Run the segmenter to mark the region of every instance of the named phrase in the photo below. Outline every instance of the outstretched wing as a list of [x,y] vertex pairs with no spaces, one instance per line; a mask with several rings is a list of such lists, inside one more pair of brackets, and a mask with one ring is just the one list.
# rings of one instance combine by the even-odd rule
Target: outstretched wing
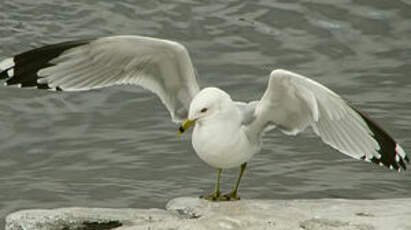
[[269,124],[273,124],[287,135],[295,135],[303,131],[310,125],[316,134],[327,144],[345,154],[354,158],[373,162],[391,168],[398,170],[401,168],[406,169],[406,164],[409,160],[401,146],[394,141],[386,132],[370,119],[362,113],[352,107],[348,104],[338,95],[329,89],[319,83],[298,74],[283,70],[275,70],[271,73],[268,86],[262,98],[255,109],[255,114],[256,118],[248,128],[257,132],[261,132]]
[[169,111],[173,120],[178,122],[186,117],[191,100],[199,90],[191,60],[187,51],[184,46],[176,42],[146,37],[134,36],[113,36],[90,40],[70,41],[31,50],[0,62],[0,79],[6,79],[5,85],[17,85],[21,87],[35,87],[41,89],[46,89],[66,91],[79,91],[125,84],[141,86],[157,94]]

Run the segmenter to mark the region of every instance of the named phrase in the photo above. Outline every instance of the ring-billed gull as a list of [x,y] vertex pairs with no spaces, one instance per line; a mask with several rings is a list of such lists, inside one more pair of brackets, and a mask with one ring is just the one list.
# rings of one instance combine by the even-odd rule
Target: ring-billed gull
[[[167,108],[173,121],[178,122],[184,121],[179,129],[180,134],[193,125],[192,144],[197,155],[210,166],[217,168],[217,179],[213,193],[201,197],[210,200],[237,200],[239,183],[247,164],[251,157],[261,150],[261,138],[264,133],[275,128],[288,135],[296,135],[311,126],[313,130],[326,144],[351,157],[378,164],[397,170],[405,169],[409,159],[403,149],[381,128],[364,114],[355,109],[337,94],[319,83],[301,75],[289,71],[278,69],[271,72],[266,91],[260,100],[246,103],[233,101],[229,94],[220,89],[212,87],[200,89],[197,83],[194,69],[186,48],[177,42],[141,36],[113,36],[87,40],[65,42],[31,50],[0,62],[0,79],[6,79],[5,85],[13,85],[61,91],[80,91],[116,85],[136,85],[141,86],[155,93]],[[223,169],[240,166],[240,172],[232,191],[222,196],[219,188],[220,176]]]

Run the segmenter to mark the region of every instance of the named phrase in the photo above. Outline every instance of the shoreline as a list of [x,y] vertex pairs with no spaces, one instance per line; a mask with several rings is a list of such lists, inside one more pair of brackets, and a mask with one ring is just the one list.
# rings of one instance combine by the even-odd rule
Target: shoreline
[[149,229],[153,230],[160,229],[260,229],[274,229],[289,230],[293,229],[312,230],[402,230],[411,229],[411,198],[403,199],[363,200],[330,199],[302,200],[244,200],[229,202],[212,202],[191,197],[183,197],[170,200],[164,209],[100,208],[73,207],[53,209],[36,209],[22,210],[9,214],[6,218],[6,230],[38,229],[43,230],[105,230],[109,229],[128,230]]

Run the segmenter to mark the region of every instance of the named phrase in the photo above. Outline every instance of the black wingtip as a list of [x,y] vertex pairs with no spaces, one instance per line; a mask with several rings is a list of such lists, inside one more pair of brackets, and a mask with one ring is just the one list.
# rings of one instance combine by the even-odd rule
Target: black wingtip
[[0,80],[3,80],[8,78],[7,70],[2,70],[4,71],[0,72]]
[[[374,157],[368,160],[376,164],[382,165],[388,168],[393,169],[400,171],[400,169],[406,170],[406,163],[409,163],[409,159],[403,150],[393,138],[384,131],[384,130],[365,114],[353,108],[362,118],[366,123],[368,127],[371,131],[373,135],[373,138],[377,141],[380,148],[378,151],[381,157],[379,158]],[[367,160],[365,154],[361,159],[363,160]]]
[[64,42],[30,50],[17,55],[13,58],[8,60],[13,60],[13,66],[5,70],[0,73],[0,79],[6,79],[6,85],[18,85],[22,87],[36,87],[39,89],[50,89],[50,87],[43,83],[41,84],[37,82],[39,77],[37,74],[39,70],[49,67],[53,65],[49,62],[64,52],[68,50],[88,43],[93,40],[89,39],[87,40],[83,40]]
[[406,164],[402,158],[399,162],[400,165],[402,169],[406,170],[407,168]]

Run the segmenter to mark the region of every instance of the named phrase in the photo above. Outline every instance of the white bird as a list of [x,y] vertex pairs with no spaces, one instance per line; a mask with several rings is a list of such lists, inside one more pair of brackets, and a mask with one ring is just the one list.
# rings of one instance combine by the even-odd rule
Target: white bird
[[[192,144],[197,155],[208,164],[217,169],[217,179],[214,192],[201,198],[212,200],[237,200],[239,183],[248,162],[261,148],[261,138],[266,131],[274,127],[288,135],[296,135],[311,126],[313,130],[326,144],[351,157],[379,164],[396,170],[405,169],[409,159],[403,149],[381,128],[366,116],[351,106],[337,94],[319,83],[301,75],[288,71],[279,69],[271,72],[266,91],[260,100],[247,103],[233,101],[229,94],[218,88],[205,88],[200,91],[193,66],[186,48],[178,42],[138,36],[113,36],[94,39],[65,42],[31,50],[0,62],[0,79],[6,79],[5,85],[14,85],[61,91],[80,91],[116,85],[136,85],[144,87],[157,95],[167,108],[173,121],[178,122],[187,118],[180,127],[179,134],[193,125]],[[233,189],[229,194],[221,195],[219,187],[221,170],[240,166],[240,172]]]

